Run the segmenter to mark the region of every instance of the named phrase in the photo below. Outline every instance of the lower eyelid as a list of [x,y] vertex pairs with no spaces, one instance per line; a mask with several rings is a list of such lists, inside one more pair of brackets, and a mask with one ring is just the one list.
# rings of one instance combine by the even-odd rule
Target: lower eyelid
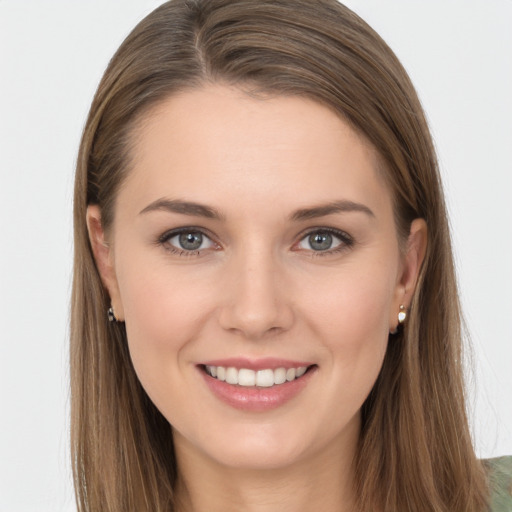
[[346,243],[342,243],[335,247],[335,248],[324,251],[318,251],[310,250],[306,251],[308,257],[316,258],[317,257],[327,257],[339,254],[343,252],[347,251],[351,249],[353,244],[351,242],[350,244]]
[[183,249],[179,249],[173,246],[169,246],[164,249],[172,254],[182,257],[187,257],[200,256],[201,252],[200,250],[192,250],[188,251]]
[[207,255],[211,249],[209,248],[190,250],[183,249],[174,245],[170,244],[164,241],[158,244],[162,249],[171,255],[180,257],[184,258],[193,257],[199,257]]

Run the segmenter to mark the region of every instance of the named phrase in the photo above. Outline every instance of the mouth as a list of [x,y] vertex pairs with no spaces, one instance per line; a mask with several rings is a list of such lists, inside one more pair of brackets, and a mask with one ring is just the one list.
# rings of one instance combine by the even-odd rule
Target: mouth
[[301,379],[305,374],[313,369],[316,365],[290,367],[266,368],[255,370],[248,368],[239,368],[231,366],[202,365],[203,371],[212,378],[225,383],[236,386],[251,388],[272,388]]
[[231,358],[206,361],[196,365],[208,389],[220,400],[231,407],[248,412],[260,412],[269,411],[282,406],[293,399],[300,396],[314,378],[318,365],[310,362],[273,358],[250,359],[242,358]]

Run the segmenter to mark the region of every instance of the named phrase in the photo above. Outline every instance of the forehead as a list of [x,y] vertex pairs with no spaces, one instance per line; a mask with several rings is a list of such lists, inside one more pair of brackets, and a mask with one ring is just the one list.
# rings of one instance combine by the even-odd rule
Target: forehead
[[337,200],[344,196],[351,200],[371,199],[376,202],[389,203],[389,193],[382,177],[377,153],[367,141],[330,109],[310,99],[296,96],[279,96],[262,99],[250,96],[239,89],[216,85],[187,91],[171,96],[156,106],[136,126],[132,139],[132,168],[124,188],[130,192],[130,202],[148,203],[165,194],[175,196],[193,195],[196,201],[225,203],[228,194],[238,201],[245,199],[246,203],[278,200],[283,207],[306,203]]

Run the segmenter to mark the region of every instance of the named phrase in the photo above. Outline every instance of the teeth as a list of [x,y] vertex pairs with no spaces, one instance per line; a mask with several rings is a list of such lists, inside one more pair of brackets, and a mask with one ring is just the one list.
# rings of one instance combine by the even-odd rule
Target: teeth
[[239,369],[232,367],[213,366],[207,365],[205,370],[209,375],[229,384],[250,387],[254,386],[259,387],[270,387],[292,381],[304,375],[307,370],[306,366],[295,368],[279,368],[274,370],[270,369],[266,369],[257,371],[243,368]]
[[259,387],[270,387],[274,385],[274,371],[270,369],[266,369],[264,370],[259,370],[256,375],[256,385]]
[[[209,367],[215,369],[216,368],[217,374],[217,378],[218,380],[225,381],[226,377],[226,370],[224,367]],[[213,375],[214,370],[211,371],[211,372],[212,377]]]
[[297,368],[295,377],[297,378],[300,377],[306,372],[307,368],[305,367],[301,367]]
[[238,384],[238,372],[236,368],[230,367],[226,369],[226,374],[225,381],[229,384],[234,384],[232,385]]
[[287,381],[286,380],[286,369],[284,368],[279,368],[275,370],[274,371],[274,383],[277,384],[282,384]]
[[252,386],[256,385],[256,374],[253,370],[247,369],[240,369],[238,373],[238,381],[239,385],[244,386]]

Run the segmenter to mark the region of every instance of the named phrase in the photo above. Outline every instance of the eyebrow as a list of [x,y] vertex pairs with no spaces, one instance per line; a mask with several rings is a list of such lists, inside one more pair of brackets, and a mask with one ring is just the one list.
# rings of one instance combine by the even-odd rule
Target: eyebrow
[[[210,219],[221,220],[225,217],[215,208],[198,203],[174,199],[161,198],[147,205],[139,214],[143,214],[154,211],[164,211],[186,215],[202,217]],[[375,215],[370,208],[362,204],[347,200],[339,200],[311,207],[299,209],[290,216],[290,220],[295,221],[303,221],[338,213],[357,212],[363,213],[375,219]]]
[[331,214],[351,212],[361,212],[375,219],[375,215],[371,209],[362,204],[347,200],[338,200],[340,201],[335,201],[325,204],[297,210],[297,211],[292,214],[291,220],[296,221],[301,221],[326,216]]
[[192,216],[196,216],[219,220],[224,217],[214,208],[194,202],[178,200],[173,200],[165,198],[161,198],[153,202],[143,209],[139,214],[143,214],[154,211],[164,211]]

